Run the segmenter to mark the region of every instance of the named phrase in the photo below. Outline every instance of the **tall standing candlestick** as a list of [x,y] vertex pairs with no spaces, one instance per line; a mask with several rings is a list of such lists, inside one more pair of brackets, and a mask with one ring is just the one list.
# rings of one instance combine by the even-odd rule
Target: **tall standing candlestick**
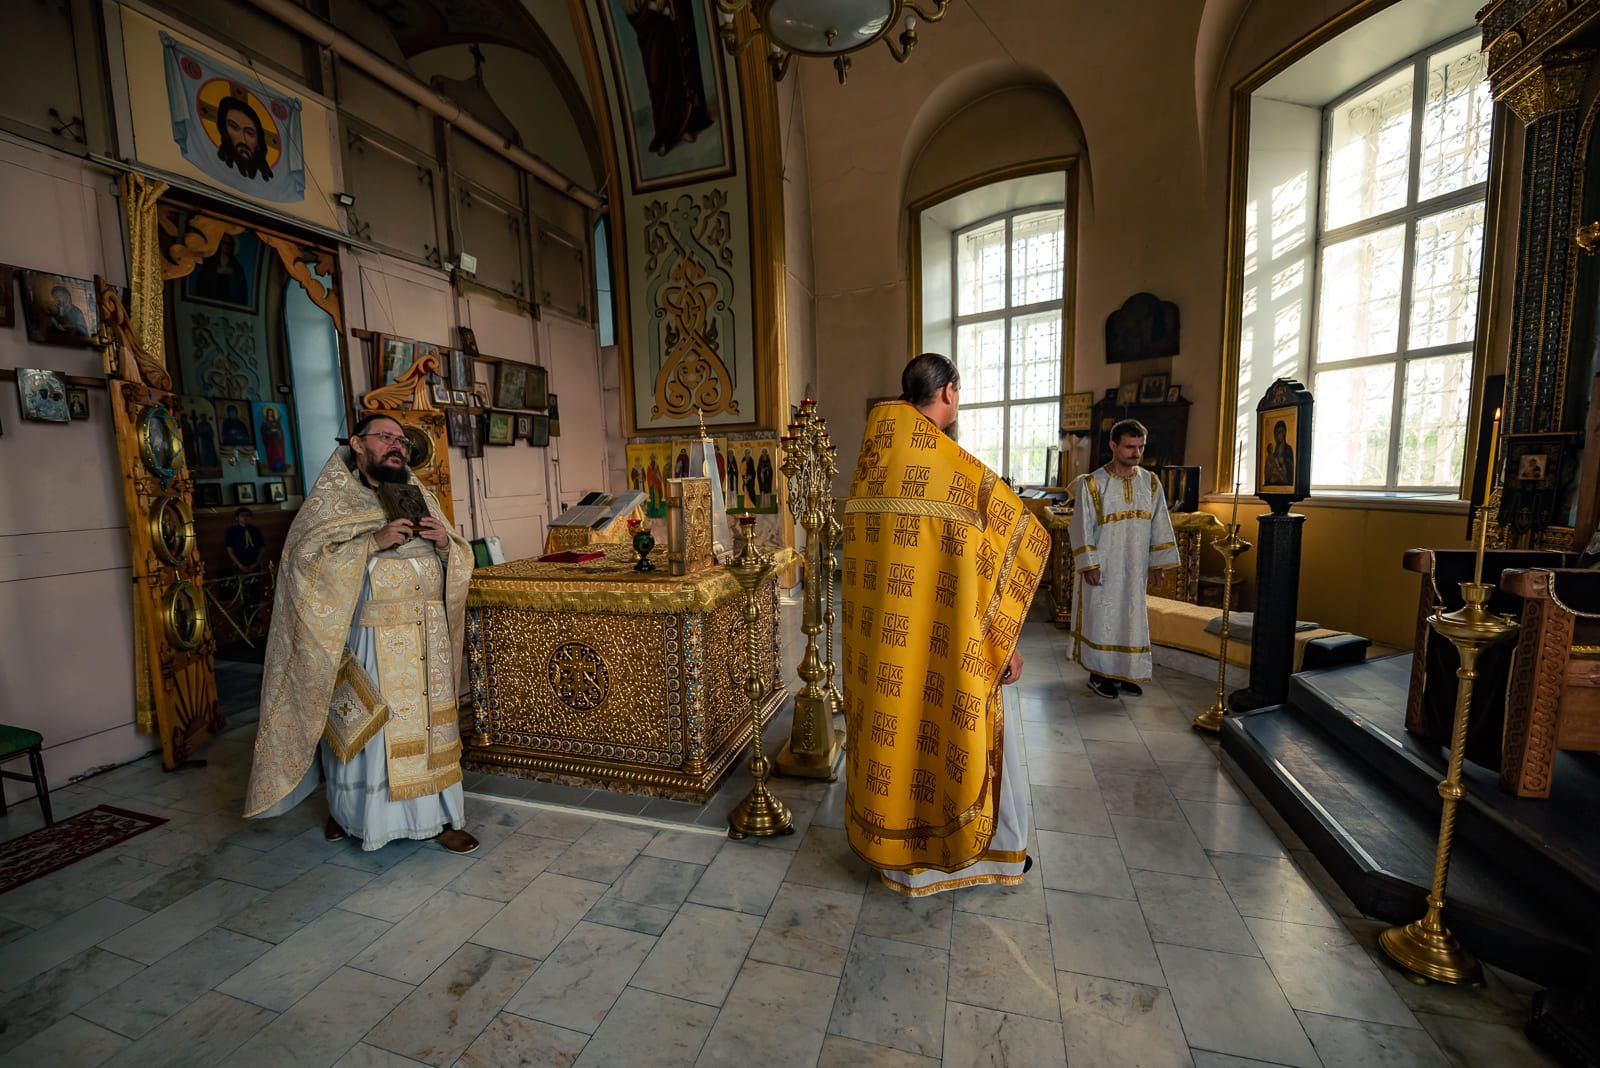
[[1488,506],[1495,475],[1494,465],[1501,418],[1501,409],[1497,408],[1488,445],[1489,452],[1484,481],[1475,559],[1474,584],[1482,582],[1488,523]]

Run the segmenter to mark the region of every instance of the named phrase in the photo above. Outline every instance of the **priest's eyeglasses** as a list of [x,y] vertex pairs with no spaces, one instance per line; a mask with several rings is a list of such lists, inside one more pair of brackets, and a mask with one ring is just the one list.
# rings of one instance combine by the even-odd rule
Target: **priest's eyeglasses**
[[372,432],[368,431],[360,436],[380,441],[386,446],[400,443],[407,440],[405,434],[395,434],[383,432]]

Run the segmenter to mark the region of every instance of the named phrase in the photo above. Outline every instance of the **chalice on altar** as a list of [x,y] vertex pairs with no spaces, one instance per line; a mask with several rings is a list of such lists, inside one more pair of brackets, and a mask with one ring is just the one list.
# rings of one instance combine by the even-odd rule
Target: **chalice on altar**
[[628,525],[634,550],[639,554],[640,559],[634,566],[633,570],[640,572],[648,572],[656,570],[656,565],[650,562],[649,555],[657,543],[646,522],[642,520],[629,520]]

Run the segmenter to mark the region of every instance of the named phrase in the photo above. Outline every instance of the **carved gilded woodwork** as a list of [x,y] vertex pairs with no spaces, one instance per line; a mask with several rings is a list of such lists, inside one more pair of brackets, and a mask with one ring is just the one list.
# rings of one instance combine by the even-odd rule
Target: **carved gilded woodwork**
[[296,281],[315,305],[330,315],[341,336],[345,327],[337,289],[316,276],[333,278],[335,269],[334,253],[319,246],[305,245],[277,233],[224,218],[196,212],[170,204],[162,204],[157,213],[161,238],[159,245],[160,278],[163,282],[185,277],[216,252],[223,237],[250,231],[277,253],[288,275]]
[[1526,125],[1553,113],[1578,107],[1584,81],[1595,53],[1587,50],[1553,52],[1527,70],[1516,80],[1497,90],[1496,98],[1504,101]]
[[166,183],[128,172],[120,180],[124,211],[129,231],[131,308],[127,310],[129,322],[144,351],[158,361],[164,362],[164,286],[158,269],[159,247],[157,212],[159,198],[169,188]]
[[375,388],[362,397],[362,406],[369,411],[410,409],[426,411],[435,409],[428,381],[429,375],[440,375],[442,366],[439,350],[434,348],[418,355],[409,369],[392,384]]
[[204,571],[195,542],[190,505],[193,482],[179,436],[166,411],[171,393],[146,384],[153,377],[166,373],[143,349],[114,290],[98,279],[108,361],[123,372],[107,384],[123,480],[125,508],[130,538],[135,626],[136,714],[140,729],[153,730],[160,736],[164,765],[169,771],[182,765],[203,743],[225,726],[218,704],[213,666],[215,644],[206,618]]
[[[1521,619],[1522,627],[1508,682],[1500,786],[1507,792],[1520,797],[1548,797],[1550,789],[1552,768],[1557,747],[1557,720],[1567,663],[1567,648],[1573,643],[1573,616],[1556,610],[1551,601],[1531,598],[1524,601]],[[1548,582],[1548,572],[1536,577]]]
[[1477,16],[1482,32],[1483,46],[1489,57],[1488,76],[1497,99],[1527,76],[1530,68],[1600,13],[1600,0],[1502,0],[1485,7]]
[[645,207],[646,277],[653,365],[660,368],[654,379],[651,419],[740,414],[733,373],[723,353],[732,353],[735,329],[732,234],[726,192],[715,188],[698,199],[682,194],[670,207],[666,201],[653,201]]

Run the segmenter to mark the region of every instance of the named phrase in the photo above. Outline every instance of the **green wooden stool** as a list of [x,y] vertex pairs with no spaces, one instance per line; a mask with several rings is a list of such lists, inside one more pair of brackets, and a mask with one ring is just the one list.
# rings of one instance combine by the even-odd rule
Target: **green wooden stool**
[[[0,777],[34,784],[42,810],[46,826],[54,824],[42,757],[42,737],[39,733],[18,727],[0,724],[0,764],[26,754],[29,760],[31,775],[0,770]],[[0,788],[0,816],[4,816],[6,811],[3,788]]]

